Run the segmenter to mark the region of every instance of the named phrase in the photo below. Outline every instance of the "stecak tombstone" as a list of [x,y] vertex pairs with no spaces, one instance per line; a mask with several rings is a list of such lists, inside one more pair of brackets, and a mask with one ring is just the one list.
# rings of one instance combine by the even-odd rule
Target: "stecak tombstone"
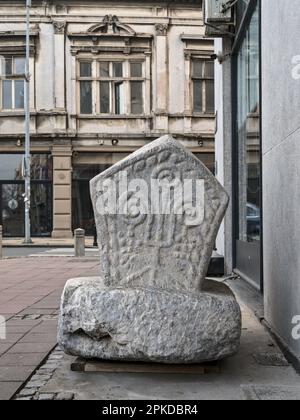
[[68,353],[77,356],[107,360],[153,362],[174,364],[197,363],[220,360],[236,353],[239,348],[241,332],[241,312],[234,295],[226,285],[205,279],[217,233],[227,208],[229,199],[226,192],[207,168],[178,142],[169,136],[164,136],[139,150],[101,174],[91,181],[91,195],[94,207],[100,253],[100,272],[97,278],[72,279],[66,284],[62,298],[58,337],[60,345]]

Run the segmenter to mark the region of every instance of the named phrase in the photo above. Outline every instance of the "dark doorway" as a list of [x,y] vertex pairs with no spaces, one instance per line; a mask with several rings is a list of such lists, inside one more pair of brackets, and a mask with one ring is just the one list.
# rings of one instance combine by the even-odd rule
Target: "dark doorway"
[[74,166],[73,171],[72,194],[72,204],[73,226],[73,231],[78,228],[83,228],[88,236],[94,236],[95,230],[95,224],[94,213],[90,195],[90,189],[89,184],[90,180],[110,167],[112,165],[106,164],[98,164],[94,165],[78,165]]

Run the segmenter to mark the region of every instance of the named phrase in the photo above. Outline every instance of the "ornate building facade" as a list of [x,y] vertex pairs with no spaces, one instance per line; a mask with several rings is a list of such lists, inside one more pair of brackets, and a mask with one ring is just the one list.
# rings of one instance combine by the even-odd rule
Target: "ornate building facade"
[[[82,227],[92,235],[94,224],[88,185],[91,178],[140,147],[162,135],[170,133],[189,148],[213,171],[214,167],[214,136],[215,132],[214,85],[213,41],[205,37],[201,1],[143,1],[112,1],[38,0],[33,2],[31,13],[30,59],[32,183],[31,218],[33,236],[71,237],[74,228]],[[24,152],[24,67],[25,45],[25,9],[23,1],[4,1],[0,4],[0,52],[1,64],[0,87],[0,220],[6,236],[24,236],[24,217],[22,165],[22,156]]]

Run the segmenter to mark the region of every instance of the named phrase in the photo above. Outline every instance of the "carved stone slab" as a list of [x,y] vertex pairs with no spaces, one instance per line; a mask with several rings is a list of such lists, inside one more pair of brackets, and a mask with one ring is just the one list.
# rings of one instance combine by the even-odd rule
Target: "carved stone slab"
[[72,280],[67,283],[62,298],[58,339],[61,346],[66,352],[77,356],[110,360],[155,362],[173,364],[198,363],[223,359],[236,353],[239,347],[241,331],[241,312],[235,297],[227,286],[216,282],[206,282],[205,278],[217,233],[228,204],[228,197],[223,188],[203,164],[171,137],[165,136],[149,144],[112,167],[91,181],[91,194],[94,207],[100,253],[100,277]]
[[[209,170],[191,153],[170,136],[165,136],[142,148],[95,178],[91,182],[91,195],[94,206],[100,252],[100,274],[105,280],[105,284],[126,287],[138,286],[182,290],[199,291],[206,275],[218,230],[228,204],[228,195]],[[202,181],[204,195],[200,200],[198,208],[183,197],[181,214],[155,214],[150,210],[151,184],[155,180],[178,181],[184,190],[184,181]],[[99,214],[99,206],[104,203],[102,198],[107,184],[111,179],[119,191],[120,177],[125,172],[129,184],[128,195],[118,196],[118,211],[128,203],[128,212],[124,214]],[[131,206],[135,201],[135,183],[132,188],[129,183],[141,179],[146,183],[149,191],[148,212],[131,211]]]

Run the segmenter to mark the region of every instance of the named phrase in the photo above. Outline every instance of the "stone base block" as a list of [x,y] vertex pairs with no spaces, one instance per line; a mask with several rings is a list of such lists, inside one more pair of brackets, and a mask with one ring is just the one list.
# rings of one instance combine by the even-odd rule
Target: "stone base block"
[[199,363],[219,360],[235,354],[239,349],[241,330],[241,312],[235,297],[227,286],[221,283],[210,281],[206,282],[203,291],[196,293],[184,293],[157,289],[135,288],[126,289],[105,286],[102,278],[84,278],[71,280],[66,285],[62,299],[58,338],[60,345],[69,354],[86,358],[98,358],[104,360],[133,361],[167,363]]
[[72,239],[73,237],[73,232],[69,230],[65,229],[67,230],[53,230],[52,233],[51,237],[55,239]]

